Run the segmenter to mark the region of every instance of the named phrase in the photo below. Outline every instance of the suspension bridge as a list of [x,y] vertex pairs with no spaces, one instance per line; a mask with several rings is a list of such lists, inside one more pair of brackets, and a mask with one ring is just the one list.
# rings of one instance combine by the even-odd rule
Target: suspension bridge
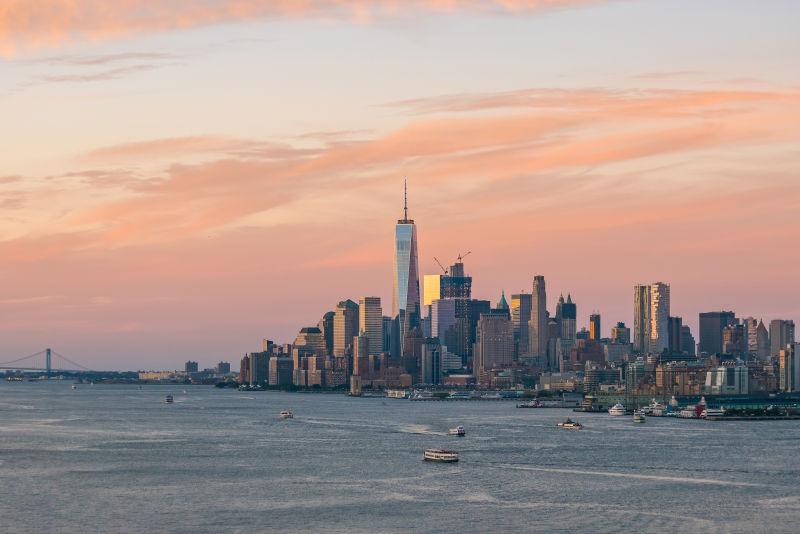
[[[14,359],[13,360],[0,362],[0,370],[33,371],[43,371],[49,376],[54,372],[81,372],[92,371],[91,369],[70,359],[50,348],[46,348],[36,353]],[[53,364],[55,359],[56,365]]]

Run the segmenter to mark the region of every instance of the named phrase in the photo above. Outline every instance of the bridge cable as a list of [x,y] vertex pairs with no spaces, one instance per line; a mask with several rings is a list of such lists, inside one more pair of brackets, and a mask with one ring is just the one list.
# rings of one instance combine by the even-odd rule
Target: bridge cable
[[13,360],[4,362],[0,362],[0,365],[4,365],[16,363],[25,360],[35,357],[46,352],[47,351],[43,350],[36,353],[23,357]]

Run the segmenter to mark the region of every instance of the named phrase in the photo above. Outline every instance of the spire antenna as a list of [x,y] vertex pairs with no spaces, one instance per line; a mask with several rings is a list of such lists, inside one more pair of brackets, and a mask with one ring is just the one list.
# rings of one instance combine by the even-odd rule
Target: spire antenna
[[404,220],[408,221],[408,216],[407,211],[408,213],[407,200],[407,178],[404,177]]

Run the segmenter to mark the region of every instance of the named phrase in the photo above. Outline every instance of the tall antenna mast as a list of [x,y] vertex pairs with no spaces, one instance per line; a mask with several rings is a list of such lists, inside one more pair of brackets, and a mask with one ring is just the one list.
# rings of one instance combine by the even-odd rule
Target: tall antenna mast
[[406,221],[408,220],[407,211],[408,211],[407,204],[407,178],[404,177],[404,220]]

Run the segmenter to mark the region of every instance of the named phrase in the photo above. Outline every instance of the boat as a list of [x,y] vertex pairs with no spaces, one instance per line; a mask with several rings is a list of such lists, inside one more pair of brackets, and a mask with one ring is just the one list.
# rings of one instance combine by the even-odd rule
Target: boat
[[688,406],[679,411],[678,417],[683,418],[690,419],[694,419],[699,417],[698,409],[697,406]]
[[78,387],[74,384],[72,384],[71,387],[72,390],[76,390],[77,388]]
[[535,399],[519,404],[516,405],[516,408],[538,408],[542,407],[541,403],[536,399]]
[[624,405],[617,403],[612,407],[608,410],[609,414],[613,416],[622,416],[626,414],[626,410]]
[[440,449],[425,449],[424,454],[424,461],[430,461],[446,463],[453,463],[459,461],[459,457],[458,452],[452,450]]
[[641,410],[635,410],[633,416],[633,422],[636,423],[645,423],[645,420],[646,421],[644,412]]
[[700,416],[701,418],[714,417],[720,417],[725,415],[725,411],[724,408],[707,408],[703,410]]
[[448,431],[448,435],[455,436],[463,437],[466,433],[464,427],[462,426],[458,426],[454,428],[450,428]]
[[173,395],[169,394],[165,396],[165,402],[169,404],[174,402]]
[[286,419],[292,419],[293,417],[293,413],[290,411],[281,411],[279,415],[280,415],[281,418]]
[[645,415],[651,415],[660,416],[664,414],[667,410],[667,405],[659,402],[655,399],[653,399],[649,405],[643,407],[641,410]]
[[580,430],[584,427],[581,423],[574,421],[568,418],[566,421],[557,424],[558,428],[567,429]]

